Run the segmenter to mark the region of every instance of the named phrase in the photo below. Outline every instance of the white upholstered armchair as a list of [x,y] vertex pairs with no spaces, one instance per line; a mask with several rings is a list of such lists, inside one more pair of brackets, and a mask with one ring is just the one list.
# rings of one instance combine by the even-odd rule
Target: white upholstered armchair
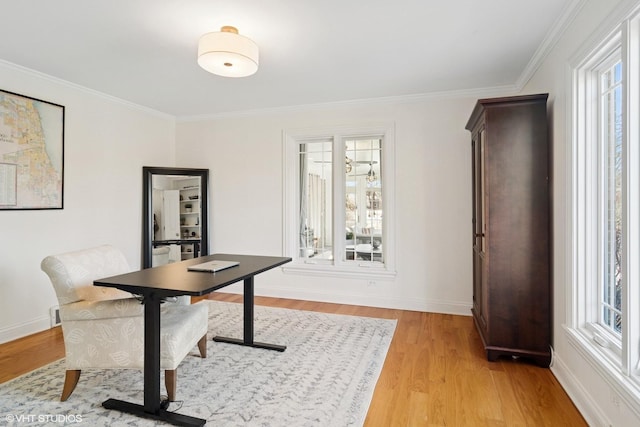
[[[82,369],[96,368],[103,369],[142,369],[144,365],[144,306],[130,294],[113,288],[93,286],[93,280],[130,272],[130,268],[122,252],[112,246],[107,245],[94,248],[45,257],[40,266],[50,278],[58,299],[66,353],[66,373],[61,400],[67,400],[76,387]],[[164,303],[161,310],[161,369],[165,370],[165,384],[169,401],[175,400],[177,378],[176,368],[197,343],[201,357],[206,357],[206,340],[208,309],[204,303],[190,305],[183,300],[177,303]]]

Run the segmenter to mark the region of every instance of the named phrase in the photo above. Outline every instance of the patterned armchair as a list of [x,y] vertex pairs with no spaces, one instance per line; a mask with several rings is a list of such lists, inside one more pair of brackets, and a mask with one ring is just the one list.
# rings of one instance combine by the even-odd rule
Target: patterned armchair
[[[107,245],[94,248],[45,257],[40,268],[49,276],[58,298],[66,355],[66,375],[60,401],[66,401],[75,389],[82,369],[94,368],[103,369],[142,369],[144,365],[144,306],[129,293],[112,288],[93,286],[93,280],[130,272],[130,268],[122,252],[112,246]],[[208,315],[208,307],[201,303],[190,305],[183,299],[177,303],[167,302],[161,307],[161,369],[165,369],[165,385],[169,400],[174,402],[177,382],[176,368],[197,343],[201,357],[206,357],[206,339]]]

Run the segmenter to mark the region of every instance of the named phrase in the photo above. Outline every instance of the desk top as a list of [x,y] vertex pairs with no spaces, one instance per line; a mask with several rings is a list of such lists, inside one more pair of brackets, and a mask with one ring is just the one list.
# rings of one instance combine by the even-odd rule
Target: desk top
[[[188,260],[101,279],[94,281],[94,285],[117,288],[131,293],[144,295],[152,293],[160,297],[187,295],[198,296],[203,295],[237,282],[250,278],[258,274],[291,261],[292,258],[228,254],[214,254]],[[219,271],[215,273],[188,271],[188,266],[213,260],[230,260],[239,262],[238,266]]]

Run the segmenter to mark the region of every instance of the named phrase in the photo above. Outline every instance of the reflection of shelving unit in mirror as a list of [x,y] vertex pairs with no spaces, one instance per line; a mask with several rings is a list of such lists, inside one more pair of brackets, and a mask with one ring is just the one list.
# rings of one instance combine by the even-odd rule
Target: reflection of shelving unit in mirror
[[[201,217],[200,200],[200,193],[199,178],[189,178],[175,182],[183,187],[179,188],[180,200],[180,231],[182,240],[195,240],[199,242],[201,237],[200,224]],[[189,259],[194,257],[195,248],[193,244],[183,243],[181,246],[181,259]]]
[[[178,261],[200,256],[201,239],[202,235],[201,228],[202,221],[201,192],[200,177],[174,176],[153,176],[153,212],[156,223],[153,241],[154,255],[152,266],[159,265]],[[157,248],[169,247],[168,258],[160,259],[160,253],[165,254],[166,250],[162,251]]]

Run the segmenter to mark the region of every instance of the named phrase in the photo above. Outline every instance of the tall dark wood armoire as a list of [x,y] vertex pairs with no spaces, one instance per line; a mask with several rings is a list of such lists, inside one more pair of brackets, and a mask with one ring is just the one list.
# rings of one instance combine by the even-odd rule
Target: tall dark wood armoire
[[549,158],[550,152],[546,111],[547,94],[478,100],[466,127],[472,134],[472,152],[473,300],[472,314],[485,348],[488,360],[493,361],[502,355],[526,357],[543,366],[549,366],[551,359],[551,280],[550,259],[551,243]]

